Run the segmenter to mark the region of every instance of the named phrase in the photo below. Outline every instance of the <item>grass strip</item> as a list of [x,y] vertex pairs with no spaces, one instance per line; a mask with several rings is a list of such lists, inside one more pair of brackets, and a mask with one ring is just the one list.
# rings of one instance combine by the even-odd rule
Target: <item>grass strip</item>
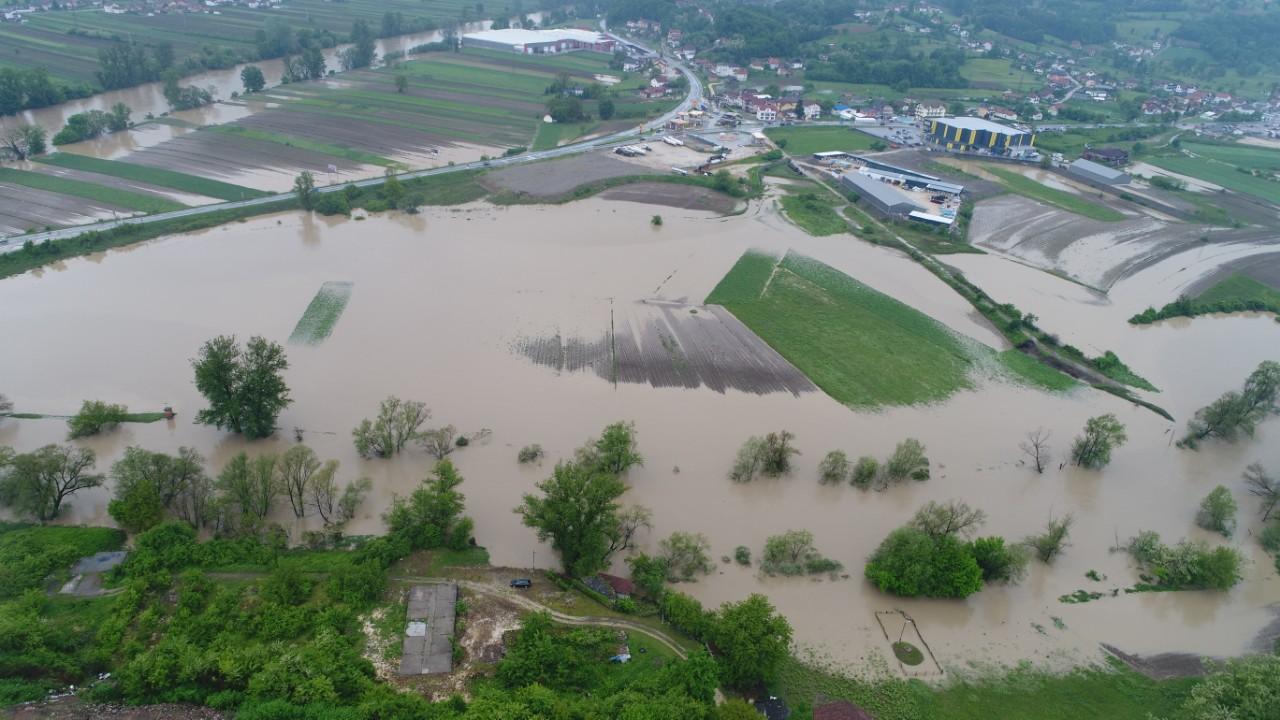
[[50,165],[118,177],[218,199],[232,201],[262,197],[270,194],[263,191],[165,169],[155,168],[118,161],[96,158],[64,152],[39,157],[39,162]]
[[290,344],[318,345],[330,335],[334,326],[346,308],[354,283],[343,281],[327,281],[316,293],[296,325],[289,339]]
[[1175,317],[1193,317],[1212,313],[1263,312],[1274,313],[1280,321],[1280,291],[1250,277],[1236,273],[1219,282],[1195,298],[1183,296],[1157,310],[1151,307],[1129,319],[1130,324],[1148,324]]
[[816,236],[825,236],[846,233],[850,230],[847,222],[836,212],[834,200],[828,193],[819,194],[810,190],[785,194],[779,200],[782,208],[788,218],[798,226],[810,234]]
[[1124,220],[1126,216],[1111,208],[1090,202],[1076,195],[1049,187],[1016,172],[990,165],[984,165],[983,169],[996,177],[1011,191],[1024,196],[1088,218],[1106,222],[1114,222]]
[[234,125],[222,125],[207,128],[207,131],[225,133],[260,141],[278,144],[318,153],[342,158],[356,162],[387,167],[398,167],[399,163],[373,154],[322,142],[260,130],[250,129]]
[[168,199],[82,181],[11,168],[0,168],[0,182],[7,182],[55,193],[88,199],[146,213],[157,213],[183,209],[185,205]]

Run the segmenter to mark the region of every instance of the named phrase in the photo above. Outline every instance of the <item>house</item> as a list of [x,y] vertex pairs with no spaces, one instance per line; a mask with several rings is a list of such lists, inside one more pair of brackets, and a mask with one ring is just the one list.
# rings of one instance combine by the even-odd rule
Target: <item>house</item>
[[820,118],[822,114],[822,107],[817,103],[808,103],[803,105],[803,115],[806,120],[815,120]]
[[739,82],[746,82],[749,77],[749,72],[746,68],[734,67],[731,72],[731,76]]
[[947,114],[946,106],[940,104],[936,105],[930,105],[923,103],[916,105],[915,112],[915,117],[920,120],[945,117]]
[[778,113],[777,107],[768,101],[764,101],[756,105],[752,108],[757,120],[763,122],[776,122]]
[[609,574],[600,573],[582,580],[586,585],[596,592],[612,600],[625,599],[635,594],[634,584],[630,580]]
[[1121,148],[1094,148],[1087,145],[1082,154],[1083,158],[1090,161],[1112,165],[1123,165],[1127,163],[1129,159],[1129,153]]
[[673,28],[668,31],[667,38],[667,43],[672,47],[679,47],[682,43],[683,34],[680,29]]

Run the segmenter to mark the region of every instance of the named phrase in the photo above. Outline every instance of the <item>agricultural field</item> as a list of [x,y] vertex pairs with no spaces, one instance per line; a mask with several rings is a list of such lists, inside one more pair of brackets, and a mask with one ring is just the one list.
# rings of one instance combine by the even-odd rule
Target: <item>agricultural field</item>
[[779,202],[788,218],[811,235],[820,236],[848,233],[849,228],[847,223],[835,209],[841,204],[825,190],[809,182],[781,196]]
[[267,194],[257,190],[174,171],[136,165],[126,162],[102,159],[65,152],[40,157],[38,162],[59,167],[117,177],[213,198],[230,201],[259,197]]
[[1019,173],[992,165],[984,165],[982,169],[998,178],[1002,184],[1011,191],[1024,196],[1091,219],[1107,222],[1124,221],[1125,215],[1111,208],[1088,201],[1074,194],[1053,188]]
[[332,332],[334,326],[345,310],[353,288],[353,283],[340,281],[325,282],[308,305],[289,338],[290,344],[317,345],[324,341]]
[[970,58],[965,61],[960,70],[960,74],[975,87],[997,89],[1015,89],[1026,90],[1038,87],[1042,82],[1035,74],[1013,68],[1010,60],[1001,58]]
[[1253,175],[1250,171],[1255,169],[1268,173],[1274,173],[1280,170],[1280,151],[1253,147],[1208,145],[1193,143],[1183,143],[1181,154],[1170,153],[1144,158],[1147,162],[1167,170],[1205,181],[1276,204],[1280,204],[1280,182]]
[[154,213],[180,209],[186,206],[166,198],[73,179],[66,178],[38,172],[5,167],[0,169],[0,183],[18,185],[39,190],[91,200],[137,212]]
[[1214,303],[1236,301],[1259,301],[1275,306],[1280,306],[1280,290],[1243,274],[1234,274],[1214,285],[1195,298],[1202,303]]
[[[1070,158],[1079,157],[1087,146],[1119,147],[1132,153],[1134,144],[1140,142],[1148,148],[1165,140],[1166,128],[1139,126],[1134,133],[1128,129],[1108,128],[1071,128],[1064,132],[1041,132],[1036,135],[1035,143],[1037,148],[1048,152],[1059,152]],[[1146,135],[1142,139],[1136,135]]]
[[821,263],[790,253],[781,259],[751,252],[745,254],[706,299],[708,304],[721,304],[835,400],[859,409],[937,402],[974,385],[974,366],[983,363],[1003,367],[999,371],[1057,391],[1075,384],[1064,376],[1032,369],[1036,362],[997,358],[992,352],[962,338],[928,316]]
[[830,151],[861,152],[884,146],[884,141],[871,135],[843,126],[828,126],[812,127],[793,126],[767,128],[765,134],[775,143],[785,141],[785,150],[790,154],[801,157],[808,156],[815,152]]

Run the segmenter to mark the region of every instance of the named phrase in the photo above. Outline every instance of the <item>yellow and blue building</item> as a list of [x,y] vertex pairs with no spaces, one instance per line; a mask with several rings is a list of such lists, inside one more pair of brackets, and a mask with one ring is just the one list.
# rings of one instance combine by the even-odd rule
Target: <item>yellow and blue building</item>
[[973,117],[945,117],[926,121],[926,134],[930,141],[949,150],[973,152],[988,152],[999,155],[1024,153],[1034,149],[1035,134],[987,120]]

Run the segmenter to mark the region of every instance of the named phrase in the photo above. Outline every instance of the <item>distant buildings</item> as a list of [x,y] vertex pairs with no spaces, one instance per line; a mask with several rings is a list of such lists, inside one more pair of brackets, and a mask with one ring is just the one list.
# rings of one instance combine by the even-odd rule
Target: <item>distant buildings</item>
[[597,32],[570,28],[537,30],[511,28],[467,33],[462,36],[462,46],[474,47],[525,54],[553,54],[583,50],[607,53],[612,53],[616,42],[607,36]]
[[1034,134],[987,120],[973,117],[945,117],[929,121],[926,132],[931,141],[950,150],[977,151],[985,151],[995,154],[1007,154],[1024,152],[1034,147]]

